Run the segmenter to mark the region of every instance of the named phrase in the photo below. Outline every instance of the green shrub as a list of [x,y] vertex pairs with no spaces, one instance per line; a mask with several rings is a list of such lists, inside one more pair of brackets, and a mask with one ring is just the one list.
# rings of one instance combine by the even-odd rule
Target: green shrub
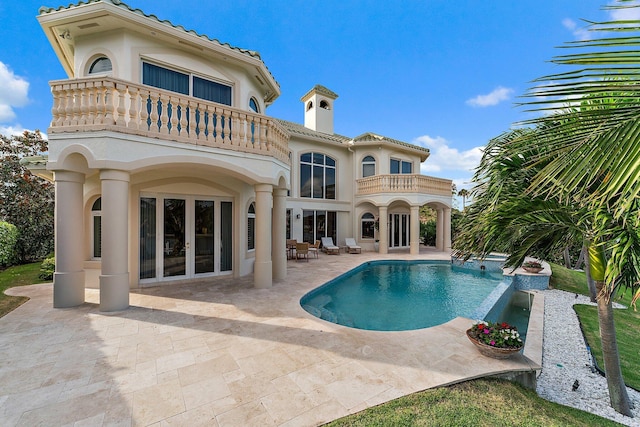
[[17,258],[16,249],[16,243],[19,237],[19,231],[14,225],[4,221],[0,221],[0,266],[8,266],[13,265]]
[[39,278],[43,280],[53,280],[53,275],[55,271],[55,257],[51,256],[43,260],[40,269]]

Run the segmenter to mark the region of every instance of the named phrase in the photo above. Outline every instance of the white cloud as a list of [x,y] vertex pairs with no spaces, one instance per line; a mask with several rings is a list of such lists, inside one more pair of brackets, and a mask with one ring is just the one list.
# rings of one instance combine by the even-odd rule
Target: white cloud
[[450,147],[448,141],[440,136],[433,138],[427,135],[418,137],[414,141],[415,144],[429,149],[431,153],[429,157],[422,165],[421,171],[428,173],[447,171],[451,172],[456,171],[462,172],[469,178],[463,178],[468,181],[473,174],[473,170],[478,166],[482,156],[482,151],[484,147],[477,147],[464,151],[459,151],[458,149]]
[[[623,4],[624,8],[612,9],[608,10],[609,15],[612,20],[640,20],[640,3],[639,1],[631,1]],[[622,4],[615,2],[610,5],[616,5],[620,6]]]
[[[34,132],[34,130],[26,129],[18,124],[11,126],[4,126],[0,125],[0,135],[3,135],[7,137],[11,137],[13,135],[22,135],[24,131]],[[48,140],[48,136],[45,132],[40,132],[43,139]]]
[[580,27],[575,21],[569,18],[565,18],[562,22],[562,25],[567,29],[572,32],[576,40],[584,41],[590,39],[590,34],[588,30],[584,27]]
[[0,123],[7,123],[15,120],[16,116],[13,107],[22,107],[28,103],[28,95],[29,83],[23,78],[14,74],[4,63],[0,61]]
[[510,95],[513,93],[513,89],[500,86],[488,94],[484,95],[479,95],[466,101],[466,104],[470,105],[474,107],[483,107],[492,106],[496,105],[501,102],[509,99]]

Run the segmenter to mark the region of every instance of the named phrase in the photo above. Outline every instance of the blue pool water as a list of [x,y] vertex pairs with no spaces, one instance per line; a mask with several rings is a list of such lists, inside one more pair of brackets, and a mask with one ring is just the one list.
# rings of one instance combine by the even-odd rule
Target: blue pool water
[[474,311],[503,279],[502,274],[457,268],[446,262],[398,261],[371,261],[360,266],[315,289],[304,296],[300,302],[305,310],[315,316],[333,323],[360,329],[383,331],[413,330],[439,325],[459,316],[470,317]]

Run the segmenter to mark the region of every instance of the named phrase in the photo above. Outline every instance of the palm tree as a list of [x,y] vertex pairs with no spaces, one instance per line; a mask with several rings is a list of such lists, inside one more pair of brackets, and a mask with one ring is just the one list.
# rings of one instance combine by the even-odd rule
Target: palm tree
[[[485,222],[481,230],[490,230],[476,246],[485,250],[496,246],[490,236],[502,237],[500,244],[513,251],[509,261],[513,266],[529,250],[543,252],[555,244],[559,228],[565,227],[567,232],[582,236],[589,253],[589,270],[598,290],[597,302],[605,368],[611,404],[616,411],[631,417],[630,403],[621,373],[611,303],[611,298],[621,286],[634,288],[634,301],[639,298],[638,279],[640,275],[640,71],[640,52],[633,48],[640,45],[640,21],[614,21],[591,24],[591,30],[604,36],[584,41],[569,43],[568,47],[583,49],[587,53],[572,53],[556,57],[554,63],[582,67],[576,70],[541,78],[528,94],[533,99],[524,103],[531,111],[544,112],[543,116],[526,122],[531,128],[508,135],[505,145],[493,153],[485,153],[488,159],[495,155],[496,166],[489,169],[475,192],[486,199],[480,206],[478,196],[472,208],[476,216]],[[520,182],[513,183],[499,174],[514,172],[500,167],[500,162],[520,162],[526,170],[515,173],[516,177],[531,173],[529,184],[522,194],[527,194],[527,201],[506,202],[499,196],[512,195]],[[620,0],[611,9],[639,7]],[[482,204],[491,210],[485,216],[478,212]],[[538,145],[539,153],[530,150],[533,137]],[[458,237],[460,244],[470,241]],[[519,236],[523,243],[516,243]]]
[[462,197],[462,209],[464,212],[465,208],[465,205],[466,199],[470,194],[470,192],[466,189],[462,189],[458,191],[458,196]]

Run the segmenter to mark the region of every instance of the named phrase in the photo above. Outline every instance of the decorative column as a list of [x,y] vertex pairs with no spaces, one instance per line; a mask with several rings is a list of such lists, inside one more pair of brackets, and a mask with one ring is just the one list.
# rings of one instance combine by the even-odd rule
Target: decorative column
[[268,288],[272,286],[272,279],[273,275],[271,255],[272,245],[271,227],[272,225],[272,216],[271,212],[272,206],[272,193],[273,189],[270,184],[255,184],[256,202],[256,244],[254,268],[254,286],[257,288]]
[[287,189],[274,189],[273,192],[272,244],[273,280],[281,280],[286,278],[287,270],[286,243],[286,201]]
[[54,171],[55,191],[55,270],[53,280],[53,307],[58,308],[65,308],[80,305],[85,302],[85,273],[83,267],[83,250],[84,245],[83,220],[83,186],[85,179],[84,174],[68,171]]
[[410,254],[415,255],[419,255],[420,237],[420,229],[419,210],[419,206],[411,206],[410,211]]
[[443,218],[444,214],[444,209],[438,207],[437,212],[436,235],[436,249],[441,251],[443,250],[444,242],[443,238],[444,234],[444,222]]
[[102,246],[101,261],[102,269],[100,279],[100,311],[116,311],[123,310],[129,307],[128,237],[129,191],[129,175],[126,171],[114,170],[102,170],[100,174],[102,193]]
[[451,208],[444,208],[444,225],[443,229],[444,233],[443,240],[443,252],[451,252]]
[[379,244],[379,254],[387,254],[389,245],[388,240],[388,215],[386,206],[379,206],[379,228],[378,232]]

